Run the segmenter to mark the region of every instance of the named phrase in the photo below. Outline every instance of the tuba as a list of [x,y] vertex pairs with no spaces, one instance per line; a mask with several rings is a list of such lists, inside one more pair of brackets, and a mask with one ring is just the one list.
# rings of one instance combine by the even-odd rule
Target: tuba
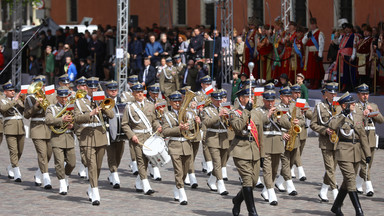
[[[74,116],[72,112],[67,110],[68,106],[75,103],[76,99],[82,98],[86,96],[87,94],[88,93],[84,90],[78,89],[74,98],[73,96],[62,109],[55,117],[56,118],[60,118],[63,116],[67,115],[71,115],[73,119]],[[51,131],[55,133],[56,134],[61,134],[65,133],[68,129],[68,127],[71,123],[72,125],[74,120],[71,122],[67,122],[63,123],[61,127],[57,128],[50,126]]]
[[[191,140],[196,138],[199,132],[199,124],[197,124],[193,118],[192,119],[190,118],[194,115],[191,115],[191,111],[188,110],[188,108],[189,104],[194,97],[195,97],[195,93],[189,90],[187,90],[182,104],[180,108],[178,119],[179,123],[184,122],[184,123],[187,122],[190,124],[190,130],[186,131],[181,131],[182,134],[186,139]],[[193,132],[190,131],[193,130]]]
[[34,94],[37,99],[41,98],[44,99],[40,102],[40,106],[44,109],[44,112],[50,104],[50,103],[47,99],[45,93],[43,89],[43,85],[44,85],[42,81],[38,81],[40,82],[35,82],[30,85],[27,90],[28,94]]
[[[113,109],[114,105],[115,107],[115,103],[114,99],[110,98],[107,98],[105,99],[100,103],[99,108],[100,106],[102,110],[109,110]],[[102,115],[102,112],[99,112],[100,124],[101,122],[104,131],[106,131],[108,126],[110,125],[106,124]]]
[[289,133],[290,137],[286,145],[286,150],[288,151],[292,151],[294,148],[295,143],[297,135],[301,133],[302,129],[299,125],[295,125],[293,122],[296,117],[297,108],[296,105],[293,109],[292,115],[291,118],[291,125],[290,129],[288,133]]

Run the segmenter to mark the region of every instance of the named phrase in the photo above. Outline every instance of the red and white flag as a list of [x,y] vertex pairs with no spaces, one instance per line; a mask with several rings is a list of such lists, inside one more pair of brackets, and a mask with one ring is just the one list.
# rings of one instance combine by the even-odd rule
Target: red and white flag
[[45,89],[45,93],[46,95],[50,95],[54,93],[55,91],[55,86],[53,85],[48,85],[50,86],[46,86]]
[[264,88],[262,87],[257,87],[259,88],[254,88],[254,95],[257,96],[262,96],[263,92],[264,92]]
[[167,103],[165,102],[167,101],[164,101],[156,104],[156,108],[157,110],[161,108],[165,108]]
[[303,108],[305,107],[306,101],[305,99],[299,98],[298,98],[296,102],[296,107]]
[[206,95],[208,95],[214,91],[213,87],[212,86],[211,84],[209,87],[208,85],[208,87],[204,89]]
[[69,111],[75,110],[74,109],[74,104],[69,104],[66,110]]
[[340,105],[338,101],[339,101],[340,97],[335,97],[334,96],[332,105],[335,106],[336,106]]
[[148,96],[147,95],[147,90],[144,90],[143,93],[144,97]]
[[280,109],[281,113],[282,111],[284,115],[285,114],[289,111],[289,108],[284,108]]
[[97,92],[93,92],[93,100],[96,101],[100,101],[105,99],[105,96],[104,91],[95,91]]
[[21,85],[21,94],[27,94],[28,93],[28,89],[29,85]]
[[230,109],[231,107],[230,108],[231,104],[230,102],[226,102],[224,103],[220,103],[221,108],[222,107],[226,107],[224,108]]
[[203,102],[205,101],[201,102],[197,104],[197,108],[195,109],[199,109],[204,107],[205,106],[205,102]]

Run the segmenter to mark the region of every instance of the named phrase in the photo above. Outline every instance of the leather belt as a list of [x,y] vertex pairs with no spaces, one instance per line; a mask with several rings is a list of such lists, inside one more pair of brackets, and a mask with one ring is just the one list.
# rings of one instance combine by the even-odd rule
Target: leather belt
[[366,125],[365,130],[375,130],[375,126],[367,126]]
[[5,117],[4,120],[21,120],[24,118],[21,116],[8,116],[10,117]]
[[99,126],[103,126],[102,125],[101,123],[89,123],[87,124],[81,124],[81,127],[90,127],[94,128]]
[[352,139],[341,137],[339,138],[339,142],[346,142],[355,143],[359,143],[360,141],[360,139]]
[[235,135],[235,139],[243,140],[250,141],[255,141],[254,137],[252,136],[245,137],[241,136]]
[[282,135],[282,132],[276,131],[264,131],[263,134],[266,135]]
[[183,137],[169,137],[169,140],[175,141],[179,141],[182,142],[187,141],[187,139]]
[[207,128],[207,131],[217,133],[226,133],[227,131],[227,129],[219,129]]
[[43,117],[39,118],[31,118],[31,121],[45,121],[45,118]]
[[152,132],[150,130],[146,129],[139,130],[133,129],[132,131],[135,133],[140,133],[141,134],[148,133]]

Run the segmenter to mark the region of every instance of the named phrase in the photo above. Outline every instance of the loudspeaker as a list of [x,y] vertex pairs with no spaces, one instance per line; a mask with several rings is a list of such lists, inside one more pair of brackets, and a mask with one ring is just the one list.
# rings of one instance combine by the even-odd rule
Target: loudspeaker
[[212,41],[205,40],[204,43],[204,50],[205,48],[204,58],[213,58],[214,43],[213,39]]
[[129,27],[137,28],[138,26],[138,15],[130,15],[130,26]]

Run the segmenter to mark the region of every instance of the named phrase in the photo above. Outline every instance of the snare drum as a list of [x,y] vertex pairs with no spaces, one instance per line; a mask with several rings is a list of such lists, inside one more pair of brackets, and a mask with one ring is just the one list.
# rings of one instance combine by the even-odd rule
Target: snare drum
[[145,141],[143,148],[143,152],[154,166],[163,166],[168,163],[171,159],[170,155],[168,153],[168,148],[166,147],[164,139],[159,136],[154,136]]

